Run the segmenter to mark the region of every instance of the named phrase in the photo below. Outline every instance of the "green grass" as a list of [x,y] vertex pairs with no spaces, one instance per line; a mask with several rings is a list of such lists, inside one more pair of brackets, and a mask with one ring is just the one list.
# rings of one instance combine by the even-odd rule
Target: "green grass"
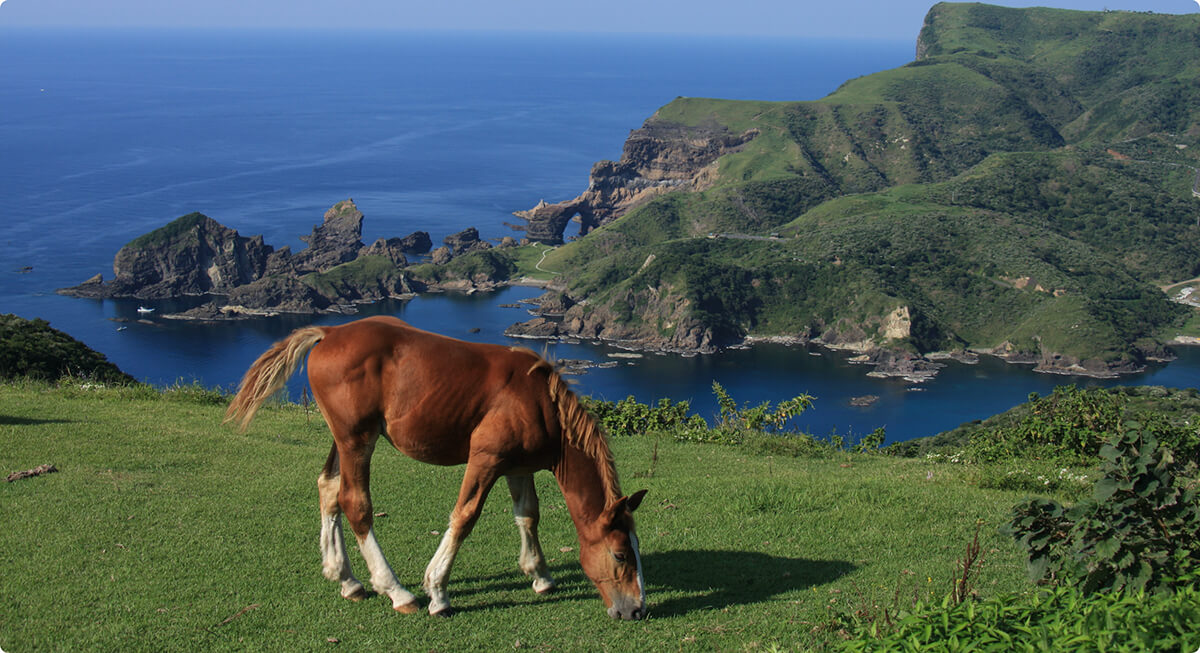
[[164,226],[141,236],[128,243],[125,247],[134,250],[159,246],[187,234],[209,218],[198,212],[193,212],[176,219]]
[[323,272],[313,272],[302,278],[305,282],[327,297],[338,297],[344,292],[358,292],[358,289],[385,286],[395,286],[404,272],[385,256],[374,255],[372,256],[361,256],[349,262],[338,265]]
[[[638,515],[651,618],[639,623],[613,623],[578,565],[575,534],[551,475],[538,474],[543,511],[542,541],[561,589],[547,597],[536,596],[516,568],[517,539],[506,491],[495,490],[455,566],[450,588],[458,614],[451,620],[394,614],[383,597],[348,603],[319,572],[315,479],[331,441],[320,419],[293,405],[264,409],[245,435],[220,425],[224,404],[208,393],[61,387],[24,382],[0,386],[0,469],[14,471],[54,462],[60,472],[2,485],[0,497],[5,526],[0,536],[0,648],[7,650],[192,650],[202,648],[292,651],[327,648],[332,637],[351,649],[490,650],[513,647],[546,650],[798,650],[827,644],[832,636],[819,629],[832,610],[852,610],[859,603],[890,598],[897,587],[934,597],[945,595],[954,566],[980,519],[987,558],[980,584],[985,594],[1024,588],[1023,564],[1013,543],[995,532],[1023,493],[979,488],[976,470],[915,460],[850,454],[821,458],[768,457],[738,448],[642,437],[617,437],[613,443],[625,490],[650,489]],[[378,536],[402,582],[414,591],[444,529],[462,470],[421,465],[382,447],[375,457],[373,484]],[[360,578],[365,575],[362,560],[353,549],[350,558]]]
[[[510,250],[513,264],[515,264],[517,272],[514,276],[519,277],[525,277],[538,280],[549,281],[560,274],[548,262],[555,248],[539,243],[535,243]],[[538,269],[539,262],[542,269]]]

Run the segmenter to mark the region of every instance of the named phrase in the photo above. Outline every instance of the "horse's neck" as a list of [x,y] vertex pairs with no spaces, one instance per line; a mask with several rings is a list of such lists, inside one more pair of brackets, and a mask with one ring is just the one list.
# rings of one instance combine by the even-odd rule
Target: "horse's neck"
[[573,445],[568,444],[563,446],[563,451],[558,464],[553,471],[565,499],[567,507],[578,530],[582,533],[585,526],[594,523],[603,512],[609,501],[617,498],[615,488],[610,489],[605,487],[599,464],[604,464],[590,457]]

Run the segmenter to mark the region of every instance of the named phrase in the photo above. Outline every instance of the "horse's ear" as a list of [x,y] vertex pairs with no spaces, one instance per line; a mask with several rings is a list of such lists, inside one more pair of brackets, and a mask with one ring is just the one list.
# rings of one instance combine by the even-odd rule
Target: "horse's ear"
[[628,497],[627,505],[630,512],[632,512],[639,507],[644,497],[648,491],[647,489],[643,489],[636,492],[632,495]]
[[643,489],[629,496],[622,496],[605,509],[609,515],[609,519],[617,519],[623,512],[627,510],[632,513],[641,503],[648,490]]

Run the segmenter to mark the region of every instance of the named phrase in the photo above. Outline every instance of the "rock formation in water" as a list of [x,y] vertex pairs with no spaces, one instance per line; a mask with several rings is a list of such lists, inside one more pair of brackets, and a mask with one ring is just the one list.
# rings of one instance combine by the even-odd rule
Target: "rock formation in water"
[[[187,215],[134,240],[119,250],[114,261],[114,280],[106,283],[99,274],[79,285],[57,291],[62,294],[96,298],[135,298],[149,300],[212,295],[210,302],[171,317],[206,320],[286,313],[316,313],[347,310],[349,304],[406,296],[427,290],[429,284],[406,274],[408,255],[428,252],[433,242],[427,232],[416,232],[403,238],[380,238],[368,247],[361,240],[363,215],[351,199],[332,206],[309,236],[302,238],[309,246],[294,255],[288,246],[275,251],[258,236],[248,238],[200,213]],[[446,239],[461,254],[490,248],[472,227]],[[448,281],[461,282],[451,273],[439,275]],[[501,280],[486,279],[492,285]]]
[[449,247],[453,255],[457,256],[471,252],[484,250],[492,248],[489,242],[481,240],[477,229],[473,227],[469,227],[464,230],[446,237],[443,241],[446,246]]
[[213,293],[223,293],[261,278],[271,267],[286,267],[287,251],[275,252],[272,247],[264,244],[262,236],[245,237],[200,213],[191,213],[134,240],[120,249],[113,260],[114,279],[106,284],[100,274],[78,286],[59,291],[70,295],[88,297],[133,297],[143,299],[157,299]]
[[322,224],[315,226],[311,234],[300,239],[307,243],[308,247],[295,255],[294,262],[298,271],[315,271],[322,272],[338,265],[355,259],[365,246],[361,239],[363,214],[358,209],[351,198],[336,204],[325,213]]
[[620,161],[599,161],[592,167],[588,189],[574,199],[552,204],[542,201],[534,208],[513,213],[526,221],[525,231],[530,240],[550,244],[561,244],[567,224],[574,218],[578,218],[582,235],[625,214],[632,208],[667,191],[678,189],[702,190],[708,187],[714,177],[710,168],[721,156],[736,151],[759,134],[757,129],[752,129],[740,134],[731,133],[727,128],[715,124],[695,127],[671,124],[652,117],[641,128],[632,132],[625,143]]

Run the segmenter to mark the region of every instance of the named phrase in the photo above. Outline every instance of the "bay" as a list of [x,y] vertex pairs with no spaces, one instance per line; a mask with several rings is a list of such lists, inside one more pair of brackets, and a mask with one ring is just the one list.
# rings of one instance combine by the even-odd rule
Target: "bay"
[[[183,381],[230,388],[260,351],[298,325],[346,321],[348,316],[286,317],[204,327],[150,318],[119,331],[116,319],[138,319],[137,302],[76,300],[52,292],[110,269],[113,255],[124,243],[185,213],[198,210],[247,235],[262,233],[269,244],[295,248],[332,203],[351,196],[365,214],[364,241],[428,230],[436,240],[472,225],[487,239],[510,235],[511,211],[573,197],[585,188],[594,161],[618,158],[625,136],[677,95],[766,100],[817,99],[847,79],[903,64],[911,58],[914,43],[710,38],[600,34],[202,31],[28,31],[0,28],[0,196],[4,210],[0,255],[0,311],[41,318],[102,352],[133,376],[159,385]],[[1062,382],[1098,383],[1092,380],[1040,375],[990,359],[973,366],[952,363],[934,381],[915,388],[902,382],[871,379],[840,355],[767,344],[708,356],[612,358],[617,349],[583,343],[550,346],[554,356],[619,363],[578,377],[578,390],[601,397],[688,400],[705,417],[716,412],[710,386],[716,379],[741,401],[777,401],[806,391],[819,399],[795,424],[816,434],[864,434],[884,425],[891,441],[929,434],[991,415]],[[441,295],[364,307],[361,314],[391,313],[424,328],[471,340],[508,343],[503,327],[527,317],[520,309],[500,307],[538,294],[533,288],[510,288],[491,295]],[[1118,381],[1194,387],[1200,375],[1200,354],[1183,349],[1181,361]],[[879,395],[870,408],[851,407],[850,397]]]

